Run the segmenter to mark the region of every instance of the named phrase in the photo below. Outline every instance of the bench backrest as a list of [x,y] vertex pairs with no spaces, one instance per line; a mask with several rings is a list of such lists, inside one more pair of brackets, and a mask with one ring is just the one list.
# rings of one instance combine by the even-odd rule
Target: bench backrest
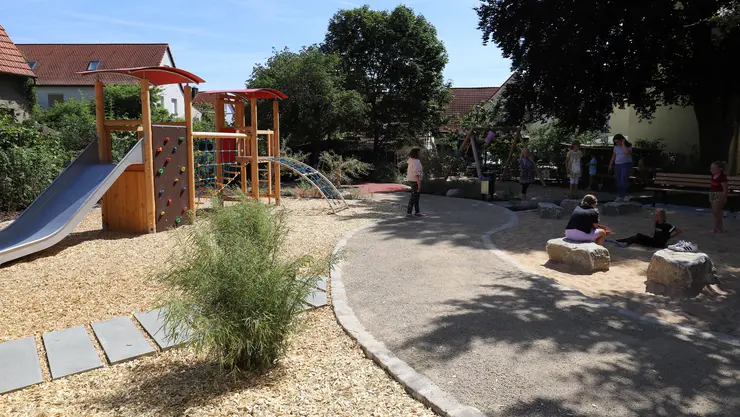
[[[657,172],[654,181],[654,185],[700,188],[708,188],[711,180],[711,175],[707,174],[706,175],[692,174],[669,173]],[[740,189],[740,176],[728,177],[728,189],[732,190],[736,190]]]

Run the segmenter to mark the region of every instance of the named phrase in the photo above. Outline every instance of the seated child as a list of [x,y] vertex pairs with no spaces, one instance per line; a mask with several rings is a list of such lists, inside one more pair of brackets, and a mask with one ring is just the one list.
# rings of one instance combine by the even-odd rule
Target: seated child
[[599,213],[596,207],[598,203],[596,197],[589,194],[584,197],[580,205],[575,208],[566,227],[565,234],[566,239],[578,242],[594,242],[602,246],[606,237],[612,233],[609,228],[599,223]]
[[614,240],[614,243],[621,247],[626,247],[635,244],[653,248],[665,248],[669,240],[677,236],[681,233],[681,230],[667,222],[666,210],[658,208],[653,216],[654,226],[654,235],[651,237],[638,233],[639,234],[627,238]]

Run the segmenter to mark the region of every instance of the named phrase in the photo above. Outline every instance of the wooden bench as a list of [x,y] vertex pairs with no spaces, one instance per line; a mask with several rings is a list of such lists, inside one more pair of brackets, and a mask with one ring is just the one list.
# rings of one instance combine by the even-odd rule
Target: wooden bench
[[[652,205],[655,206],[656,196],[660,193],[664,195],[664,204],[667,204],[668,194],[672,192],[709,195],[708,189],[711,181],[711,175],[684,174],[676,173],[668,173],[658,172],[654,178],[653,185],[645,188],[645,190],[654,191]],[[740,176],[728,177],[728,203],[730,202],[730,198],[740,196]]]

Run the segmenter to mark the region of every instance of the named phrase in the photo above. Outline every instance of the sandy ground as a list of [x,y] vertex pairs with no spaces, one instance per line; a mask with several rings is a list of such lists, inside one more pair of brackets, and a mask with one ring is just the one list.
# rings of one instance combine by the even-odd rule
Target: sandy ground
[[[55,381],[49,381],[48,369],[44,363],[45,383],[0,397],[0,415],[241,415],[267,416],[288,415],[315,416],[338,415],[367,416],[434,415],[409,396],[379,368],[365,358],[360,349],[342,332],[328,307],[307,314],[301,330],[295,335],[287,356],[280,366],[267,375],[235,382],[219,374],[215,366],[197,358],[188,349],[179,349]],[[151,279],[151,274],[166,257],[175,240],[172,232],[141,236],[107,233],[100,230],[100,210],[93,210],[73,235],[54,248],[0,268],[0,341],[34,335],[41,351],[40,335],[45,332],[142,311],[152,307],[163,288]],[[320,257],[326,256],[345,233],[369,221],[394,215],[399,210],[390,204],[365,200],[349,201],[351,207],[337,215],[327,215],[328,207],[324,201],[283,199],[283,204],[290,212],[289,222],[291,230],[286,251],[288,255],[311,254]]]
[[[680,238],[699,244],[699,251],[707,253],[714,261],[722,283],[689,300],[673,300],[645,292],[646,272],[653,250],[634,245],[625,249],[606,243],[611,255],[611,267],[609,271],[585,275],[572,274],[566,267],[548,263],[545,244],[548,239],[562,236],[568,219],[548,220],[539,218],[537,213],[519,213],[519,226],[491,236],[494,244],[512,257],[527,270],[553,279],[571,288],[639,313],[657,317],[676,323],[689,324],[701,328],[740,336],[740,257],[737,252],[740,247],[740,221],[726,218],[725,228],[729,231],[721,235],[710,234],[711,217],[692,214],[675,213],[668,211],[669,221],[684,231]],[[652,235],[652,210],[646,209],[640,214],[616,217],[602,216],[601,221],[615,231],[614,238],[626,237],[639,232]]]

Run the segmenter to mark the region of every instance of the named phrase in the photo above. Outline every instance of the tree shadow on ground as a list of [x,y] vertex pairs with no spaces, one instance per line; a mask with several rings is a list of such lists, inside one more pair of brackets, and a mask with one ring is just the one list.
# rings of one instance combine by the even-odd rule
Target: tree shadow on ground
[[[617,311],[556,287],[551,281],[535,276],[515,273],[482,288],[482,294],[470,299],[461,299],[444,302],[456,309],[456,313],[436,318],[422,335],[408,339],[399,349],[422,349],[435,361],[449,361],[469,352],[475,343],[482,342],[495,348],[510,349],[518,356],[541,352],[543,344],[549,347],[548,360],[557,362],[561,368],[543,370],[545,379],[569,389],[567,395],[554,397],[538,392],[530,393],[530,399],[497,410],[491,405],[476,405],[487,413],[499,413],[504,416],[616,415],[635,416],[736,416],[740,406],[740,347],[713,339],[702,339],[679,334],[675,328],[640,322]],[[593,403],[610,404],[610,410],[596,409]],[[592,357],[587,361],[580,359],[585,353]]]
[[[422,211],[426,216],[422,218],[405,218],[407,193],[400,193],[391,195],[384,195],[380,201],[360,200],[357,205],[365,209],[360,213],[341,217],[342,220],[386,218],[371,226],[373,233],[379,234],[389,241],[395,239],[413,240],[423,245],[436,245],[442,243],[479,250],[484,249],[481,243],[481,236],[487,231],[507,222],[511,213],[507,210],[484,201],[422,195],[425,200],[433,201],[433,209],[427,211],[422,204]],[[398,207],[398,216],[389,218],[388,206]]]
[[[129,370],[122,381],[117,381],[115,389],[108,391],[100,391],[106,393],[89,400],[86,405],[93,410],[101,410],[115,414],[131,414],[165,416],[177,416],[188,415],[188,410],[193,407],[204,408],[222,396],[264,385],[281,377],[283,371],[279,367],[263,375],[252,375],[234,379],[219,369],[218,365],[212,362],[200,361],[193,363],[186,361],[159,361],[156,363],[150,362]],[[250,409],[235,410],[235,413],[249,414]]]

